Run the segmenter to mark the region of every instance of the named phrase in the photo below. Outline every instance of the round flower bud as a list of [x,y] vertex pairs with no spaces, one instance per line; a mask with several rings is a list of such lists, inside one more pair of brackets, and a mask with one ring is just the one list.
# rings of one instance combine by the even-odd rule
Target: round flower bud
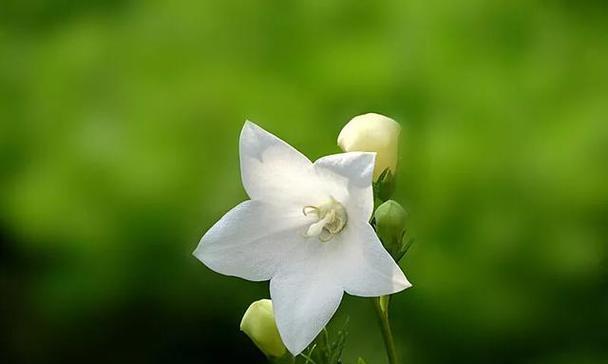
[[240,324],[240,330],[244,332],[265,355],[278,358],[283,356],[286,352],[286,348],[281,339],[275,322],[271,299],[263,299],[254,302],[249,306],[244,315]]
[[398,144],[401,127],[396,121],[386,116],[374,113],[368,113],[354,117],[348,122],[341,131],[338,137],[338,144],[343,151],[348,152],[358,151],[369,152],[376,152],[376,162],[374,170],[374,181],[378,178],[385,169],[389,169],[394,176],[397,165],[398,157]]
[[405,232],[407,214],[405,210],[400,204],[393,200],[388,200],[379,206],[374,213],[376,231],[378,236],[387,250],[396,260],[400,258],[400,254],[403,247],[403,236]]

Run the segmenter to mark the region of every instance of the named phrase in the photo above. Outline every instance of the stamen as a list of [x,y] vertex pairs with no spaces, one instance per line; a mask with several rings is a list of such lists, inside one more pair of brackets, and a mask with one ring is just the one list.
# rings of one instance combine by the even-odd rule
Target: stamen
[[305,206],[302,211],[305,216],[307,216],[312,213],[318,215],[319,210],[317,207],[311,206]]
[[305,206],[302,211],[305,216],[313,215],[317,217],[317,221],[311,224],[305,234],[308,237],[318,237],[320,241],[325,242],[330,241],[336,235],[343,230],[347,222],[347,216],[346,211],[342,205],[334,199],[332,197],[330,201],[318,207],[314,206]]

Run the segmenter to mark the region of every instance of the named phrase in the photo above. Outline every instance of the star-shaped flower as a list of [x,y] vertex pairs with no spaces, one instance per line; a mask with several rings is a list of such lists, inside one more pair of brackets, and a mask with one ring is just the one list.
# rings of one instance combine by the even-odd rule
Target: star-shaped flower
[[344,292],[357,296],[372,297],[395,293],[411,286],[402,271],[382,245],[369,222],[373,209],[372,177],[375,157],[374,153],[354,152],[330,155],[313,162],[288,144],[247,120],[242,130],[240,138],[240,158],[242,182],[250,199],[238,205],[221,218],[202,238],[194,255],[215,272],[254,281],[270,280],[270,292],[279,332],[284,343],[292,354],[297,355],[311,343],[337,310]]

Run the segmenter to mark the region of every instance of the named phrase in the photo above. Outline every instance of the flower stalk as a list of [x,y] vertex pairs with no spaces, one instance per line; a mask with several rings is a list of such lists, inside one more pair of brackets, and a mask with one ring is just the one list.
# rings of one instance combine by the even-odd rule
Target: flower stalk
[[[394,120],[379,114],[370,113],[355,117],[344,127],[338,138],[338,144],[344,151],[363,150],[377,153],[377,158],[374,173],[373,191],[374,195],[374,213],[370,223],[386,249],[397,263],[402,259],[414,240],[407,237],[406,220],[407,213],[400,204],[395,201],[391,200],[396,184],[396,171],[398,159],[398,141],[401,127]],[[391,294],[371,298],[377,316],[384,342],[389,364],[399,364],[396,347],[391,328],[388,311]]]
[[390,324],[388,312],[388,308],[390,299],[390,296],[372,297],[374,307],[376,312],[381,329],[389,364],[395,364],[399,363],[397,353],[396,347],[393,336]]

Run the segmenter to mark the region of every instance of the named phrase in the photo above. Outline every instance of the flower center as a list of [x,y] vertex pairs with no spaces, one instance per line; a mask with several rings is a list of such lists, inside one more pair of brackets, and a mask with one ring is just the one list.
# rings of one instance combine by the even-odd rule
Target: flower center
[[319,206],[305,206],[302,211],[305,216],[313,216],[318,220],[311,224],[305,234],[306,237],[318,237],[320,241],[325,242],[330,241],[336,235],[342,231],[346,225],[348,219],[345,208],[337,201],[331,197],[331,200],[328,202]]

